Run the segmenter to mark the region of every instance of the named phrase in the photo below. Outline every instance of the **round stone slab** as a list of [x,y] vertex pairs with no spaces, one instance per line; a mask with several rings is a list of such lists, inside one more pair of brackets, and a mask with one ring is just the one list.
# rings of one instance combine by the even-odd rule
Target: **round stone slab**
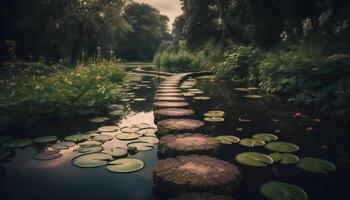
[[222,195],[217,195],[209,193],[189,193],[187,194],[182,194],[176,198],[170,200],[235,200],[231,197]]
[[189,132],[196,132],[205,125],[204,124],[202,121],[201,121],[193,119],[168,119],[160,121],[159,121],[157,125],[158,125],[158,133],[161,137],[162,136],[170,134],[179,134]]
[[155,97],[154,100],[161,101],[183,101],[186,99],[182,97]]
[[164,108],[166,109],[161,109],[157,110],[154,112],[154,116],[156,121],[169,118],[185,118],[191,116],[195,114],[194,110],[190,109],[174,108]]
[[160,108],[174,108],[187,107],[189,104],[186,102],[182,102],[180,101],[178,102],[164,101],[154,102],[154,107],[155,109]]
[[219,152],[221,145],[220,141],[218,139],[201,134],[196,134],[186,133],[184,134],[173,135],[173,134],[161,137],[159,142],[158,147],[159,152],[165,155],[170,156],[197,154],[215,155]]
[[169,158],[159,161],[154,168],[153,173],[153,181],[155,186],[163,189],[171,193],[177,194],[186,193],[207,192],[211,192],[219,194],[232,194],[240,178],[240,173],[238,168],[233,164],[216,158],[203,155],[202,156],[196,155],[190,155],[188,156],[179,156],[175,158]]

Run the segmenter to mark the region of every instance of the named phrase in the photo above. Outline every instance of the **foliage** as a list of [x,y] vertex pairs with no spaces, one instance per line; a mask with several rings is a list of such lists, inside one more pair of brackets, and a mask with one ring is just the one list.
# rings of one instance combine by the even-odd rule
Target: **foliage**
[[172,72],[184,72],[197,71],[201,69],[201,64],[202,56],[199,54],[193,54],[189,52],[182,50],[178,52],[169,52],[165,51],[160,53],[155,56],[154,62],[156,66],[157,67],[162,70]]
[[[40,74],[21,74],[15,75],[11,74],[7,79],[1,81],[0,90],[2,95],[0,98],[0,125],[23,124],[29,125],[41,119],[46,119],[58,117],[67,117],[80,114],[82,115],[95,114],[101,111],[102,108],[120,98],[121,94],[121,83],[125,74],[117,63],[104,63],[79,66],[74,69],[60,69],[46,75]],[[45,71],[45,68],[59,68],[56,66],[39,65],[44,69],[34,71]],[[33,66],[39,66],[37,63]]]

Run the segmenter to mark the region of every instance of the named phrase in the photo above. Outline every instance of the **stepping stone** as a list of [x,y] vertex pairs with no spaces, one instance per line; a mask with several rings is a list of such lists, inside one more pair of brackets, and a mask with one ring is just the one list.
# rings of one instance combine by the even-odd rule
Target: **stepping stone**
[[233,164],[216,158],[203,155],[202,156],[196,155],[190,155],[188,156],[179,156],[175,158],[169,158],[159,161],[154,168],[153,173],[153,181],[154,185],[170,193],[179,194],[186,193],[209,192],[220,194],[226,194],[231,195],[236,187],[240,179],[240,173],[238,168]]
[[161,86],[157,88],[160,90],[161,89],[178,89],[178,87],[176,86]]
[[165,109],[160,109],[155,111],[154,114],[155,121],[164,120],[162,119],[177,118],[184,118],[192,116],[195,114],[194,110],[190,109],[176,108],[163,108]]
[[156,93],[177,93],[182,92],[178,89],[161,89],[156,91],[158,92]]
[[204,122],[198,120],[192,119],[168,119],[160,121],[159,121],[157,125],[158,125],[158,129],[157,134],[160,136],[164,136],[170,134],[177,134],[193,132],[200,132],[200,129],[203,128],[204,124]]
[[160,138],[158,145],[158,151],[163,154],[167,156],[173,156],[184,155],[195,154],[216,155],[219,153],[221,145],[220,141],[213,137],[197,133],[193,134],[189,133],[184,134],[172,135],[167,135]]
[[183,102],[179,101],[180,102],[163,101],[158,101],[160,102],[154,102],[153,106],[154,106],[155,109],[160,108],[164,108],[175,107],[173,108],[177,107],[175,108],[183,107],[187,107],[189,104],[187,102]]
[[209,193],[189,193],[187,194],[183,194],[176,198],[170,199],[171,200],[235,200],[231,197],[222,195],[217,195]]
[[161,101],[183,101],[186,99],[182,97],[154,97],[154,100]]
[[159,97],[173,97],[171,96],[177,97],[181,97],[185,96],[181,93],[158,93],[154,96]]
[[160,84],[160,87],[178,87],[178,84],[174,83],[164,83]]

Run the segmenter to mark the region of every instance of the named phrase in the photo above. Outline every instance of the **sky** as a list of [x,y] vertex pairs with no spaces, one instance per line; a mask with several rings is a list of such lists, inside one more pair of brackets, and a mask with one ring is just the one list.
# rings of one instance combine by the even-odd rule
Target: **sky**
[[182,14],[181,5],[179,0],[135,0],[136,2],[140,2],[147,3],[151,5],[159,10],[161,14],[168,16],[170,20],[169,23],[169,28],[171,31],[172,27],[172,23],[173,23],[175,18],[180,15]]

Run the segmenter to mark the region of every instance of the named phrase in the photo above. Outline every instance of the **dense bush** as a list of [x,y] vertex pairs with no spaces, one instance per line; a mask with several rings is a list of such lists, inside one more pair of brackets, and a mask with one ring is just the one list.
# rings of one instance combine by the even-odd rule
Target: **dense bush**
[[[118,64],[102,63],[98,65],[94,64],[83,66],[79,66],[74,69],[65,69],[54,72],[47,75],[11,75],[6,80],[1,80],[0,89],[1,96],[0,99],[0,125],[21,124],[30,124],[41,119],[60,117],[66,117],[79,114],[88,115],[93,113],[95,114],[99,112],[101,108],[116,100],[120,97],[121,84],[125,73]],[[45,66],[47,68],[52,66]]]
[[164,71],[175,72],[184,72],[197,71],[201,69],[201,60],[203,60],[200,54],[195,54],[187,52],[187,51],[182,50],[178,52],[170,52],[166,51],[160,52],[155,56],[154,60],[154,64],[160,69]]

